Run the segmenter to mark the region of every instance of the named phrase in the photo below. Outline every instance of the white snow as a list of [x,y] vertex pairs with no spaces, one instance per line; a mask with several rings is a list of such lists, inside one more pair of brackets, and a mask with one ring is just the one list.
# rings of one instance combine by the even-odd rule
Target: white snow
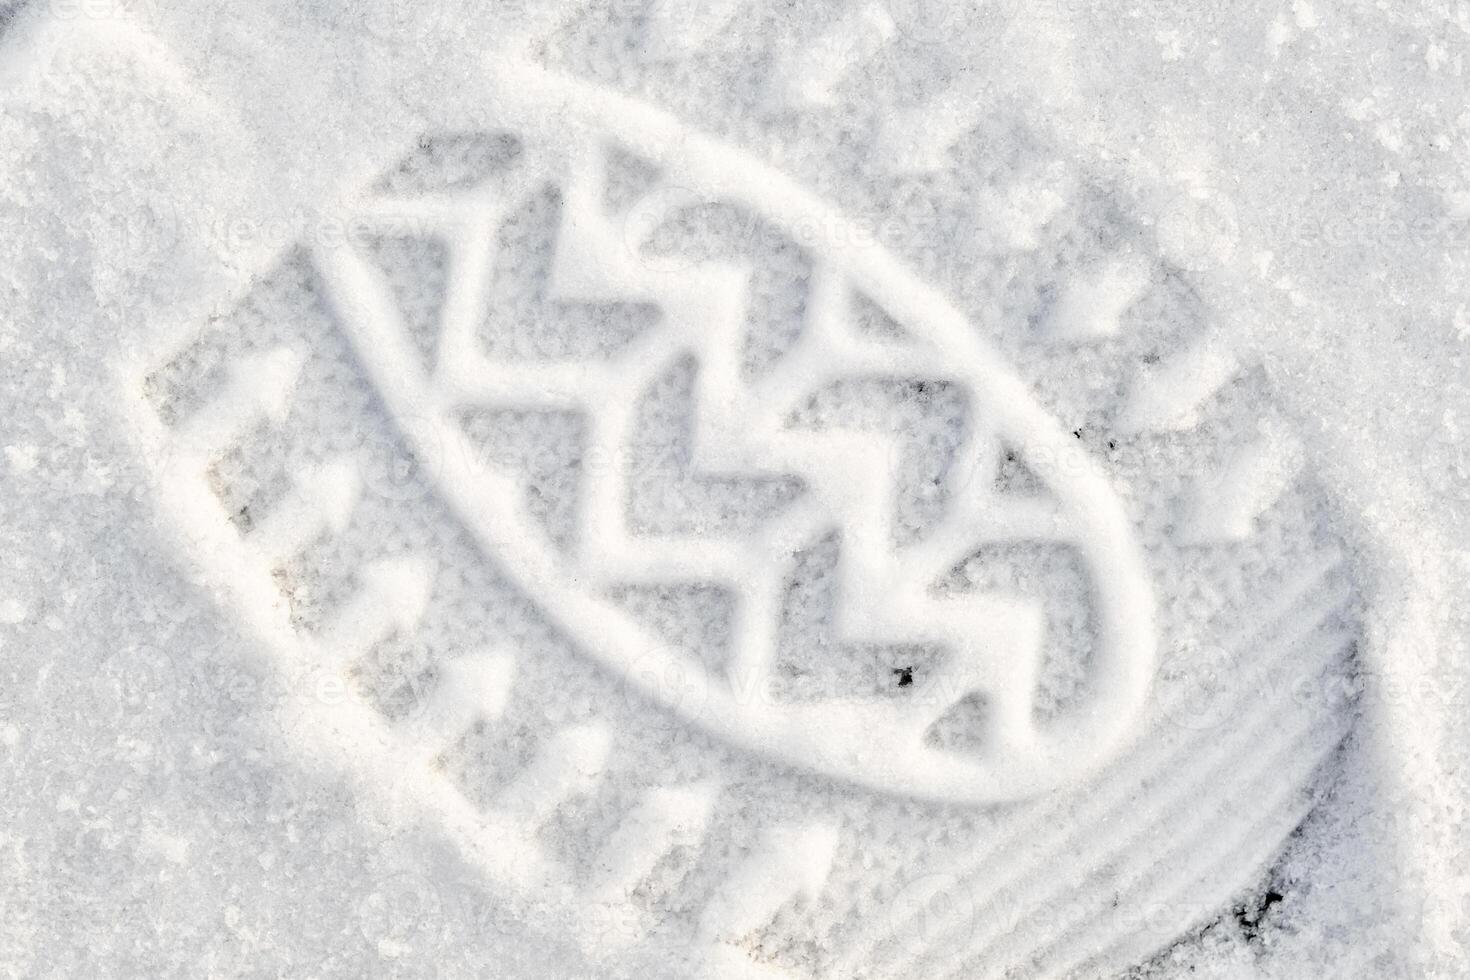
[[14,625],[23,622],[28,614],[27,606],[20,600],[13,598],[8,598],[0,602],[0,623],[7,625]]
[[[808,976],[1099,975],[1143,963],[1145,977],[1462,976],[1470,972],[1470,641],[1470,121],[1466,5],[1254,0],[1237,5],[849,2],[262,3],[208,6],[0,1],[0,975]],[[449,138],[505,129],[519,141],[505,162]],[[398,234],[410,245],[389,269],[370,245]],[[462,413],[500,411],[482,444]],[[443,334],[422,353],[413,316]]]

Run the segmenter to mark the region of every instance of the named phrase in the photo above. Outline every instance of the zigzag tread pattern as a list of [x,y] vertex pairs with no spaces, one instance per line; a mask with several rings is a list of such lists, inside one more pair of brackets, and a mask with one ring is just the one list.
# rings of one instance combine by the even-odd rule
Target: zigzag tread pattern
[[[604,146],[581,143],[561,159],[546,159],[551,140],[528,140],[512,184],[453,198],[374,200],[366,211],[419,221],[450,243],[447,293],[428,367],[407,341],[391,288],[365,257],[345,250],[312,255],[330,306],[392,414],[414,405],[435,424],[405,438],[411,458],[437,457],[441,485],[475,492],[451,507],[468,523],[484,526],[485,500],[521,500],[522,489],[500,475],[452,468],[476,456],[453,412],[486,405],[589,411],[588,456],[620,461],[641,394],[693,351],[697,422],[679,478],[691,481],[791,478],[821,506],[786,501],[744,541],[661,534],[654,549],[627,525],[628,474],[614,465],[580,488],[577,538],[526,564],[532,583],[549,582],[569,557],[593,593],[639,584],[714,583],[742,596],[736,607],[738,646],[719,671],[669,659],[706,701],[761,688],[776,665],[781,577],[764,574],[835,526],[844,531],[838,624],[857,638],[934,644],[962,651],[914,687],[929,696],[918,710],[865,705],[861,713],[794,707],[799,727],[823,723],[854,735],[877,718],[886,726],[872,744],[907,746],[912,761],[935,722],[1006,669],[1013,688],[994,690],[989,735],[1021,761],[1040,751],[1031,704],[1040,640],[1036,610],[1007,596],[963,607],[926,589],[982,542],[1042,539],[1074,542],[1096,563],[1121,544],[1106,519],[1101,530],[1053,495],[1016,499],[991,496],[947,519],[908,551],[895,550],[890,486],[851,478],[852,461],[892,459],[880,433],[804,432],[788,424],[801,396],[853,377],[895,377],[968,384],[936,370],[933,349],[853,333],[851,305],[874,271],[836,261],[814,267],[803,330],[794,345],[754,382],[739,368],[751,269],[728,263],[643,262],[638,246],[678,211],[704,201],[658,188],[633,205],[633,233],[605,216]],[[1056,896],[1038,898],[1034,889],[1103,867],[1144,843],[1150,826],[1173,827],[1199,792],[1252,792],[1264,799],[1254,824],[1222,808],[1185,824],[1187,842],[1225,841],[1190,851],[1181,870],[1159,877],[1166,853],[1122,878],[1092,878],[1059,924],[1010,923],[975,931],[960,908],[918,954],[889,934],[847,944],[842,969],[873,970],[872,975],[965,975],[1003,963],[1045,963],[1057,972],[1130,963],[1147,952],[1096,922],[1095,912],[1120,891],[1191,897],[1238,887],[1240,855],[1258,832],[1280,837],[1301,819],[1310,772],[1343,736],[1339,725],[1311,714],[1280,735],[1276,754],[1217,788],[1187,782],[1171,766],[1167,792],[1151,782],[1160,757],[1195,759],[1203,736],[1124,756],[1125,778],[1091,803],[1096,819],[1146,791],[1146,815],[1130,836],[1055,843],[1067,874],[1030,879],[978,860],[964,884],[1025,908],[1055,908]],[[673,850],[701,841],[721,792],[717,784],[677,782],[649,788],[605,841],[589,873],[560,866],[538,843],[543,828],[605,780],[616,734],[594,720],[554,726],[481,809],[438,788],[429,795],[492,873],[573,904],[584,891],[612,903],[629,901]],[[545,298],[557,304],[655,305],[662,317],[606,361],[497,363],[482,354],[479,339],[496,229],[536,184],[518,174],[557,178],[563,208]],[[690,965],[711,975],[775,975],[729,945],[819,898],[842,845],[835,826],[799,822],[764,828],[707,891],[694,933],[701,951]],[[438,558],[412,551],[357,571],[355,588],[316,629],[271,628],[284,662],[350,672],[386,645],[419,634],[434,614]],[[220,523],[200,502],[216,498],[205,477],[213,459],[260,428],[282,425],[305,357],[284,344],[237,362],[222,393],[174,426],[149,428],[169,449],[168,478],[190,503],[181,518],[196,528]],[[334,455],[313,468],[238,540],[220,537],[218,547],[270,584],[290,558],[345,530],[367,486],[381,481],[363,460]],[[513,695],[518,666],[514,656],[491,648],[450,661],[421,716],[395,722],[374,766],[389,766],[406,753],[424,780],[437,786],[445,750],[476,726],[499,719]],[[1206,502],[1224,500],[1228,519],[1215,525],[1188,504],[1194,545],[1244,538],[1289,485],[1298,453],[1271,431],[1198,494]],[[1329,566],[1302,587],[1307,613],[1292,605],[1273,621],[1276,650],[1311,648],[1306,660],[1328,671],[1351,645],[1351,636],[1323,629],[1344,608]],[[999,470],[1011,433],[969,429],[960,443],[964,472]],[[1179,418],[1235,373],[1207,358],[1193,392],[1155,398]],[[1127,261],[1099,272],[1087,294],[1126,298],[1139,277]],[[1278,699],[1254,708],[1238,739],[1214,747],[1219,758],[1269,728]],[[379,731],[381,719],[350,706],[337,712],[339,730]],[[1116,332],[1116,310],[1105,322],[1058,333],[1071,343]],[[395,380],[374,372],[371,350],[404,369]],[[794,86],[819,102],[832,85],[826,77]],[[1051,491],[1067,491],[1043,460],[1038,480]],[[1147,429],[1160,412],[1136,410],[1136,429]],[[643,636],[614,614],[616,636]],[[757,713],[738,719],[755,730],[772,721]],[[895,292],[930,306],[902,280]],[[949,538],[955,529],[971,532],[959,548]],[[1041,787],[1022,780],[1019,797]]]

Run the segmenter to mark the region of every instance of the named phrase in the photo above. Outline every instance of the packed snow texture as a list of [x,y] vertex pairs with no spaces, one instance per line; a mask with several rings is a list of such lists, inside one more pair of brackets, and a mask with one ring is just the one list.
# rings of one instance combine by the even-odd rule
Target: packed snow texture
[[[9,976],[869,976],[1139,974],[1150,977],[1459,976],[1470,970],[1466,841],[1470,423],[1470,134],[1464,6],[1125,4],[883,2],[265,3],[194,10],[149,1],[0,3],[0,373],[4,402],[0,547],[0,973]],[[927,612],[995,601],[965,623],[1039,653],[1025,708],[969,691],[951,631],[883,632],[886,591],[852,597],[857,532],[880,526],[873,555],[919,554],[966,495],[1024,515],[1056,505],[1087,528],[1072,541],[994,540],[962,551],[911,600]],[[1153,668],[1136,703],[1109,646],[1110,552],[1066,459],[1005,435],[975,382],[885,284],[892,266],[947,298],[1110,489],[1152,595]],[[710,542],[763,535],[824,485],[822,464],[740,470],[705,465],[711,442],[737,441],[752,405],[711,440],[709,392],[761,384],[794,362],[779,426],[814,447],[884,447],[840,464],[884,484],[861,519],[782,541],[782,565],[745,561],[731,583],[708,573]],[[830,207],[841,223],[794,222],[789,198],[719,195],[680,167],[683,142],[643,146],[609,114],[591,202],[576,195],[588,158],[560,126],[578,110],[554,96],[516,133],[484,79],[521,59],[614,107],[642,106],[729,153],[729,173],[780,174]],[[741,313],[727,361],[684,353],[653,370],[646,345],[695,292],[677,286],[715,264],[739,269]],[[567,398],[469,398],[411,420],[380,373],[439,384],[471,356],[562,386],[552,365],[579,364]],[[1007,732],[1058,740],[1070,725],[1099,733],[1098,765],[992,802],[962,793],[963,774],[1007,772]],[[894,352],[872,368],[827,379],[821,357],[797,363],[838,256],[880,253],[877,277],[840,280],[851,349]],[[659,668],[616,666],[616,638],[548,610],[550,584],[484,545],[500,531],[535,543],[561,589],[642,633]],[[662,566],[702,575],[610,581],[611,538],[594,521],[612,465],[630,551],[686,541]],[[751,644],[750,607],[765,612],[768,682],[740,739],[712,721]],[[441,454],[460,447],[518,515],[515,529],[476,526]],[[402,358],[365,350],[342,279],[352,261],[390,314]],[[827,708],[879,720],[848,738],[772,747],[756,730]],[[612,462],[593,451],[623,366],[648,383],[627,394]],[[863,753],[913,703],[923,720],[891,759]],[[596,258],[603,217],[637,265]],[[344,216],[379,201],[362,235]]]

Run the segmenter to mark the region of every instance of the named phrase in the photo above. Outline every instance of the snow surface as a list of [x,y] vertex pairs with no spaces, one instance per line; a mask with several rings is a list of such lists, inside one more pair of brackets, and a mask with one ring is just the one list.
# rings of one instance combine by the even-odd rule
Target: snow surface
[[[1470,500],[1470,99],[1470,9],[1459,3],[993,4],[533,3],[259,3],[202,8],[140,0],[0,5],[0,371],[4,390],[0,572],[0,966],[8,976],[592,976],[616,975],[924,976],[1006,962],[1030,934],[999,935],[974,964],[903,908],[939,909],[917,869],[946,874],[988,841],[1017,839],[1061,869],[995,896],[935,888],[970,936],[985,936],[996,910],[1034,910],[1028,887],[1077,892],[1041,911],[1079,924],[1017,975],[1042,975],[1088,935],[1137,942],[1146,977],[1462,976],[1470,971],[1469,772]],[[419,475],[342,468],[328,443],[349,424],[370,444],[393,387],[341,377],[347,344],[285,286],[240,313],[236,299],[271,279],[294,243],[341,258],[344,213],[364,187],[455,189],[499,165],[498,143],[420,147],[424,133],[484,131],[501,107],[475,101],[488,70],[518,58],[658,110],[785,177],[842,216],[874,217],[879,239],[922,283],[1001,324],[992,340],[1051,413],[1078,421],[1088,460],[1107,459],[1151,576],[1181,585],[1159,599],[1160,664],[1147,699],[1121,680],[1097,752],[1234,730],[1212,701],[1243,666],[1171,654],[1213,647],[1203,620],[1339,544],[1353,595],[1352,725],[1296,832],[1231,847],[1172,810],[1157,835],[1221,848],[1252,880],[1180,920],[1152,863],[1138,866],[1157,898],[1116,919],[1084,904],[1092,886],[1042,830],[1093,835],[1081,776],[1027,762],[1065,791],[1052,810],[964,798],[955,772],[933,762],[944,805],[892,797],[746,758],[785,747],[721,730],[705,672],[605,700],[609,687],[518,607],[495,562],[482,562]],[[899,524],[918,538],[943,507],[919,491],[954,449],[955,392],[834,385],[806,406],[802,424],[818,431],[894,425]],[[804,252],[708,214],[688,227],[649,220],[649,281],[677,283],[700,258],[735,255],[753,267],[752,321],[770,325],[750,362],[778,364]],[[209,471],[234,521],[204,519],[170,468],[193,457],[155,442],[220,393],[253,405],[275,390],[284,437]],[[241,509],[292,498],[260,459],[323,489],[267,532],[282,541],[324,528],[335,543],[301,565],[292,621],[328,641],[270,640],[286,601],[216,544],[250,537]],[[1049,552],[966,563],[944,589],[994,588],[1052,597],[1038,610],[1004,608],[1020,637],[1040,621],[1067,638],[1097,636],[1072,557]],[[782,706],[873,677],[866,648],[835,643],[818,573],[787,597]],[[507,753],[489,735],[433,759],[459,781],[453,794],[409,769],[425,760],[374,734],[421,668],[450,680],[410,723],[409,750],[465,730],[477,712],[538,733]],[[525,449],[533,424],[501,418],[475,428],[544,495],[536,518],[555,532],[567,461]],[[708,592],[682,602],[641,596],[668,642],[707,654],[743,635]],[[1129,430],[1204,431],[1192,393],[1241,376],[1223,404],[1231,446],[1169,441],[1130,460]],[[378,253],[407,322],[436,308],[418,290],[445,271],[432,252],[387,244]],[[288,670],[266,648],[309,658],[334,645],[367,648],[370,710],[352,711],[338,673]],[[1086,643],[1056,644],[1038,689],[1059,718],[1087,691]],[[609,166],[607,206],[626,207],[663,176],[647,157],[684,146],[676,139]],[[587,926],[628,878],[656,928]],[[660,480],[649,520],[722,498],[722,487]],[[1066,463],[1022,452],[996,479],[1025,499]],[[463,842],[486,812],[541,826],[534,845],[507,832],[479,851]],[[870,339],[912,336],[915,308],[854,311]],[[430,547],[441,576],[368,561],[397,540]],[[262,336],[289,354],[230,388],[228,370]],[[533,886],[541,851],[582,870],[569,895]],[[510,283],[537,281],[536,208],[529,206]],[[590,314],[597,342],[615,347],[643,322],[630,310]],[[493,343],[557,343],[510,318],[477,323]],[[770,483],[713,513],[750,521],[783,491]],[[933,735],[962,752],[979,723],[955,713]],[[818,224],[809,254],[837,252],[848,224]],[[363,632],[423,621],[418,642],[378,643]],[[880,759],[810,764],[882,781]],[[1176,525],[1218,552],[1151,545]],[[1118,350],[1141,362],[1137,393],[1108,364]],[[559,281],[586,290],[605,270],[586,260]],[[916,643],[900,666],[923,680],[934,652]],[[124,380],[161,378],[144,414]],[[1093,557],[1125,580],[1134,571],[1109,544]],[[511,612],[476,620],[474,601],[492,593]],[[311,411],[283,399],[315,384]],[[385,363],[406,379],[417,353]],[[645,694],[683,709],[645,711]]]

